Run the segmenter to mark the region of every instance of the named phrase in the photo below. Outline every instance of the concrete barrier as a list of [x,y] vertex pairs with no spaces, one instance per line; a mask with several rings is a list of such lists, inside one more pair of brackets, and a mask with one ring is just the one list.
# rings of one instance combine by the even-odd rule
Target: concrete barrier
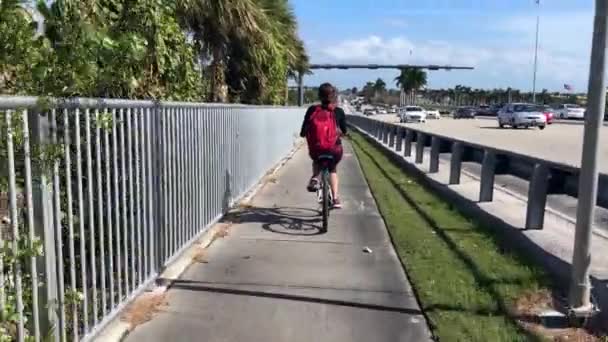
[[[479,201],[484,202],[492,201],[496,175],[508,174],[529,181],[528,206],[525,229],[542,229],[544,220],[543,216],[548,194],[564,194],[574,197],[578,197],[578,188],[579,168],[518,153],[464,141],[452,137],[426,132],[413,128],[375,120],[364,116],[354,115],[349,115],[349,122],[364,131],[369,133],[386,144],[400,152],[403,147],[403,156],[408,157],[412,155],[412,143],[416,143],[415,152],[415,163],[420,164],[425,163],[424,156],[424,151],[427,146],[431,147],[429,167],[431,173],[439,172],[439,154],[444,153],[451,153],[450,175],[450,184],[459,184],[461,171],[463,162],[475,162],[481,164],[482,168]],[[608,209],[608,176],[601,173],[599,181],[600,190],[598,192],[597,204],[601,207]]]

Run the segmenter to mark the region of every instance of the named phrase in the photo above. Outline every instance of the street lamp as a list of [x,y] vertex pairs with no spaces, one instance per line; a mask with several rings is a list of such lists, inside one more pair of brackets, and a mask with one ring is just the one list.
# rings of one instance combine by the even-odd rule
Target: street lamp
[[598,173],[599,157],[598,148],[603,115],[605,109],[606,87],[606,68],[608,40],[608,3],[604,0],[596,0],[595,9],[594,27],[588,88],[587,114],[585,116],[585,124],[581,168],[579,178],[577,214],[569,300],[570,308],[575,315],[583,316],[593,311],[593,305],[590,300],[591,290],[590,278],[591,258],[591,241],[593,220],[598,188]]
[[537,9],[536,28],[536,33],[535,50],[534,61],[533,82],[533,103],[536,103],[536,82],[537,72],[538,52],[539,34],[540,12],[540,0],[536,0]]

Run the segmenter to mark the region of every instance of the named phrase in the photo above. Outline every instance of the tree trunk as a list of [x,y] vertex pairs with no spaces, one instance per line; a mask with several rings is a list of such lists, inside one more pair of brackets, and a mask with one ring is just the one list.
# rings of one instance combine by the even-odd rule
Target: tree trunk
[[225,95],[223,89],[225,85],[225,67],[223,59],[223,53],[217,48],[213,53],[213,60],[211,64],[211,74],[212,72],[211,88],[209,100],[212,102],[226,102]]

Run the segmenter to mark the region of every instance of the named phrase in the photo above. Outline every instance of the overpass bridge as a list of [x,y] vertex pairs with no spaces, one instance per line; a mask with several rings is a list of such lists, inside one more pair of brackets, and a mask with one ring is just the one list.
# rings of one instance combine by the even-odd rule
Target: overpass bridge
[[[129,324],[121,323],[122,312],[136,300],[150,295],[149,289],[175,285],[168,299],[171,310],[130,335],[130,341],[164,341],[181,337],[240,341],[252,335],[268,341],[282,331],[286,340],[319,340],[320,334],[301,322],[335,322],[344,329],[321,331],[336,340],[372,340],[375,335],[391,341],[407,335],[409,340],[429,340],[430,332],[388,236],[373,199],[350,147],[346,146],[342,179],[345,209],[334,217],[328,234],[317,234],[318,218],[313,197],[303,191],[310,163],[296,140],[303,115],[303,108],[98,99],[53,99],[29,97],[0,97],[0,117],[7,134],[1,137],[1,171],[9,175],[7,184],[0,192],[1,239],[17,254],[21,242],[32,245],[31,255],[2,267],[10,271],[0,273],[0,306],[16,299],[15,331],[40,336],[51,332],[51,341],[105,339],[112,328],[130,330]],[[478,192],[467,199],[494,215],[514,215],[500,210],[504,203],[515,203],[525,222],[515,221],[514,226],[532,228],[524,233],[563,261],[554,265],[567,265],[573,232],[545,204],[551,189],[544,186],[543,158],[514,154],[513,163],[500,164],[509,154],[498,147],[469,143],[456,137],[383,122],[350,115],[351,123],[379,144],[399,153],[400,161],[414,166],[430,160],[424,171],[430,178],[449,170],[463,180],[468,176],[459,168],[470,161],[481,164],[481,179],[467,179]],[[494,181],[509,170],[531,170],[528,197],[506,198]],[[605,262],[608,245],[602,233],[593,237],[600,249],[594,254],[593,275],[599,292],[606,286],[600,280],[608,278]],[[195,249],[209,233],[225,234],[229,226],[233,239],[225,239],[205,256]],[[578,168],[548,162],[550,174],[576,176]],[[242,202],[263,180],[268,183],[253,201]],[[175,265],[188,265],[193,259],[199,262],[180,276]],[[472,151],[459,160],[452,146],[460,146]],[[361,255],[364,246],[373,246],[373,256]],[[279,164],[285,164],[282,174],[268,174]],[[571,181],[559,183],[572,196]],[[273,330],[275,325],[299,323],[282,330]],[[289,309],[279,315],[275,305],[287,305]],[[225,216],[234,207],[240,207],[239,215]],[[597,297],[606,302],[605,292]]]
[[[394,69],[398,70],[411,69],[424,69],[432,71],[441,70],[451,71],[452,70],[472,70],[475,68],[468,66],[435,65],[396,64],[311,64],[309,68],[312,70],[326,70],[337,69],[341,70],[356,69],[367,69],[371,70],[386,69]],[[304,104],[304,73],[299,73],[298,78],[298,105],[301,106]]]

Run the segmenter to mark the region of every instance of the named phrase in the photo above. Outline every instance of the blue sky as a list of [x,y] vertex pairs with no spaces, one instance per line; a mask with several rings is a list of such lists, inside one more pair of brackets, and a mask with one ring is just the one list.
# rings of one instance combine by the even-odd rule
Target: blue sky
[[[536,16],[539,10],[534,0],[290,0],[299,21],[300,31],[313,63],[392,63],[468,65],[476,67],[474,71],[434,71],[429,74],[429,86],[433,88],[450,87],[461,84],[477,88],[505,88],[510,86],[531,91],[534,51]],[[537,89],[563,90],[563,83],[571,84],[577,92],[586,92],[593,20],[593,0],[540,0],[540,35]],[[335,70],[317,72],[305,79],[305,85],[314,85],[328,80],[342,88],[355,86],[360,87],[367,81],[381,77],[391,85],[397,70]]]

